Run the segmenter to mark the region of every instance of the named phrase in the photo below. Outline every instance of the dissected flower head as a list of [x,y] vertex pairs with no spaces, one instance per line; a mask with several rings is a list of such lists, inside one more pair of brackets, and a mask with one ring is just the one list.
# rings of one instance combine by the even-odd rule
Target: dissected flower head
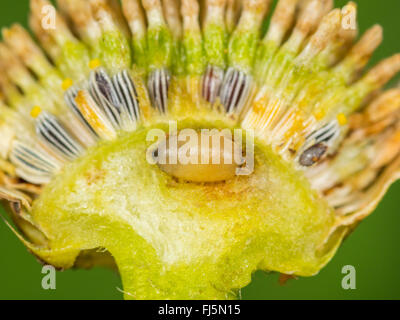
[[[332,0],[279,0],[274,12],[270,13],[271,0],[122,0],[58,0],[58,11],[46,0],[31,0],[30,25],[36,41],[19,24],[3,30],[3,41],[0,45],[0,197],[7,202],[10,214],[19,231],[15,233],[39,260],[62,269],[100,265],[117,266],[122,278],[126,298],[197,298],[216,299],[235,298],[238,290],[249,283],[255,270],[273,271],[288,275],[313,276],[329,262],[345,236],[363,219],[372,212],[392,182],[400,176],[400,88],[382,89],[400,69],[400,54],[389,57],[365,72],[365,66],[382,39],[382,27],[374,26],[357,40],[356,5],[351,1],[343,9],[334,9]],[[197,141],[176,155],[185,157],[188,149],[192,159],[208,160],[205,164],[170,162],[173,151],[185,145],[181,135]],[[216,155],[226,163],[213,162],[211,155]],[[163,156],[170,160],[163,163],[155,161]],[[209,134],[201,141],[205,129]],[[231,147],[228,153],[221,145]]]

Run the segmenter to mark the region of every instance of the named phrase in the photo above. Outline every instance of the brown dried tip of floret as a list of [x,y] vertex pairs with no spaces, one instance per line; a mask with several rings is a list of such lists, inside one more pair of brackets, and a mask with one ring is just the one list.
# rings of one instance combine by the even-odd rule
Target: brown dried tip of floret
[[322,15],[323,6],[321,0],[312,0],[307,2],[307,4],[302,7],[298,14],[296,24],[293,30],[289,39],[284,45],[294,51],[297,52],[308,35],[316,28],[319,23]]
[[20,58],[24,61],[29,61],[32,56],[42,55],[42,53],[40,49],[32,40],[28,32],[19,25],[15,24],[10,28],[3,28],[2,31],[3,38],[9,47],[13,49],[14,52],[18,54]]
[[296,8],[298,4],[299,0],[279,0],[271,19],[270,25],[267,33],[263,41],[274,41],[278,45],[280,45],[289,29],[291,28],[295,20]]
[[337,33],[341,23],[341,14],[339,9],[335,9],[323,18],[317,30],[311,37],[308,43],[300,55],[299,54],[298,60],[307,63],[317,55],[323,50],[324,50]]
[[332,11],[323,18],[315,34],[311,37],[310,42],[315,48],[321,50],[326,47],[329,42],[333,39],[340,27],[341,17],[340,11],[341,10],[337,9]]
[[385,85],[389,81],[400,71],[400,52],[382,61],[370,70],[366,75],[363,80],[365,82],[372,85],[374,88],[378,89]]
[[246,30],[246,29],[255,27],[259,29],[261,26],[263,20],[267,14],[269,10],[272,0],[251,0],[253,1],[244,2],[240,19],[236,28]]
[[379,169],[391,163],[394,159],[400,152],[400,122],[397,121],[396,125],[388,128],[376,141],[376,154],[371,163],[370,166],[373,169]]
[[[0,42],[0,65],[7,70],[7,71],[11,69],[12,70],[18,69],[22,67],[22,63],[16,57],[10,49],[2,42]],[[10,72],[6,72],[9,76],[10,76]]]
[[123,14],[122,8],[120,4],[120,0],[108,0],[109,7],[112,9],[112,13],[114,18],[117,22],[121,31],[128,37],[130,36],[130,32],[129,27]]
[[299,13],[294,31],[297,31],[307,35],[311,32],[317,27],[319,22],[326,13],[323,11],[324,7],[321,1],[317,0],[312,0],[308,1],[306,5],[299,11]]
[[103,31],[111,31],[118,30],[122,32],[126,38],[130,38],[130,32],[125,20],[119,10],[117,12],[114,3],[110,0],[89,0],[90,6],[95,19],[101,27]]
[[142,0],[142,4],[144,8],[147,12],[153,11],[154,10],[158,12],[162,12],[162,8],[161,1],[159,0]]
[[2,31],[4,39],[6,43],[19,57],[24,63],[27,66],[37,74],[41,76],[45,75],[52,67],[45,56],[40,48],[36,44],[33,40],[28,32],[18,24],[15,24],[9,29],[4,28]]
[[339,32],[343,32],[350,31],[348,32],[354,31],[358,29],[357,18],[357,5],[355,2],[351,1],[345,5],[342,9],[342,25]]
[[201,0],[200,3],[201,19],[202,25],[206,25],[209,23],[216,23],[226,28],[225,23],[225,15],[227,0]]
[[0,43],[0,70],[6,73],[9,79],[15,84],[19,86],[22,90],[26,89],[35,84],[36,82],[32,76],[22,63],[4,43]]
[[197,0],[181,0],[181,14],[183,18],[183,24],[184,30],[188,31],[191,30],[198,31],[200,30],[199,19],[198,20],[199,16],[200,9],[199,4]]
[[40,21],[36,16],[30,15],[29,20],[29,24],[30,28],[33,32],[39,42],[41,46],[46,52],[49,55],[53,62],[58,60],[62,52],[62,50],[57,44],[51,36],[46,32],[43,29]]
[[[325,62],[327,66],[332,66],[336,64],[344,58],[348,54],[350,49],[353,45],[356,38],[358,34],[357,11],[357,5],[353,2],[349,2],[342,10],[342,21],[341,26],[331,43],[327,47],[324,51],[326,58],[326,62]],[[355,21],[344,21],[350,17]]]
[[369,122],[377,122],[387,117],[391,117],[395,111],[399,111],[400,107],[400,88],[394,88],[385,92],[378,98],[372,103],[370,105],[366,110],[366,115]]
[[349,120],[349,126],[352,133],[348,140],[353,142],[358,141],[363,141],[367,138],[378,134],[400,121],[400,88],[393,88],[379,95],[363,112],[359,113],[353,114]]
[[69,17],[74,23],[79,28],[85,28],[93,21],[93,17],[91,9],[88,1],[72,0],[57,0],[57,5],[60,11]]
[[225,21],[228,32],[232,32],[234,30],[237,23],[239,19],[241,10],[242,8],[242,1],[238,0],[227,0],[226,7],[225,17]]
[[181,37],[182,33],[182,25],[180,9],[180,4],[178,0],[164,0],[163,5],[164,15],[168,25],[172,33],[177,39]]
[[149,27],[157,27],[161,24],[166,24],[163,12],[162,4],[161,4],[160,0],[142,0],[142,4],[147,16],[147,20]]
[[272,0],[253,0],[251,1],[244,1],[243,6],[243,12],[249,12],[257,14],[257,16],[261,19],[263,19],[265,15],[268,11],[272,2]]
[[55,15],[54,19],[55,26],[50,26],[47,28],[40,27],[41,31],[49,34],[56,43],[63,45],[67,41],[76,41],[75,37],[72,34],[68,27],[66,22],[62,16],[58,12],[51,2],[47,0],[30,0],[31,15],[35,18],[36,22],[43,26],[43,23],[46,22],[48,12],[42,10],[45,7],[53,8]]
[[73,28],[80,37],[85,40],[94,41],[101,36],[101,30],[99,26],[95,20],[90,6],[88,1],[74,0],[57,0],[58,7],[63,14],[72,22]]
[[318,5],[315,0],[306,0],[300,2],[298,8],[299,16],[303,16],[304,24],[307,24],[307,15],[310,20],[309,25],[305,27],[310,29],[309,32],[313,33],[317,29],[318,25],[322,18],[328,14],[332,11],[334,7],[333,0],[318,0]]
[[340,68],[344,69],[342,73],[345,77],[346,81],[352,83],[357,76],[359,72],[366,66],[374,52],[378,48],[381,43],[383,39],[383,30],[380,25],[376,25],[366,31],[361,38],[353,47],[343,61],[337,68],[340,70]]
[[123,13],[128,22],[134,38],[141,38],[145,36],[146,28],[146,21],[142,6],[138,0],[122,0],[122,5]]
[[9,90],[10,86],[10,84],[8,80],[2,72],[0,72],[0,105],[5,102],[6,102],[7,98],[7,91]]
[[[321,12],[322,16],[323,16],[330,12],[334,7],[334,0],[318,0],[322,6],[322,10]],[[308,6],[310,2],[315,1],[313,0],[300,0],[298,3],[298,10],[300,11],[304,10],[304,8]]]
[[384,169],[372,186],[365,191],[360,193],[360,194],[353,202],[338,209],[336,214],[344,216],[336,224],[344,226],[352,225],[357,222],[362,220],[374,211],[392,184],[394,182],[400,178],[400,157],[398,154],[395,159]]
[[208,7],[214,7],[222,9],[224,9],[227,3],[227,0],[207,0],[203,2],[205,2],[205,6]]
[[[9,99],[12,97],[21,96],[21,95],[14,83],[11,82],[8,78],[4,72],[0,72],[0,101],[6,102],[9,103]],[[0,64],[0,70],[2,69],[1,62]]]
[[95,18],[100,24],[103,28],[106,27],[110,27],[106,24],[110,23],[111,25],[114,23],[112,14],[111,9],[108,4],[106,0],[89,0],[88,2],[90,5],[93,14]]
[[[327,202],[336,207],[337,216],[342,216],[338,221],[338,225],[350,225],[364,218],[373,211],[389,187],[400,175],[400,88],[394,88],[380,95],[363,111],[352,116],[350,120],[350,135],[344,142],[342,149],[347,150],[359,150],[353,159],[343,162],[343,160],[337,161],[333,158],[322,165],[325,177],[328,171],[330,183],[324,182]],[[342,172],[348,172],[339,182],[343,164],[348,167]],[[341,158],[343,152],[339,152],[336,157]]]

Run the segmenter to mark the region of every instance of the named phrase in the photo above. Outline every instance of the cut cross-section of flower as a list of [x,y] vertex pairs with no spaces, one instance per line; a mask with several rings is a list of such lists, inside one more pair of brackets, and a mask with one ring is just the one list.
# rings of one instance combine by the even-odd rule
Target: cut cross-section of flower
[[279,0],[265,31],[272,0],[123,0],[121,4],[115,0],[58,0],[55,29],[41,25],[43,6],[52,5],[48,0],[31,0],[30,26],[41,48],[19,24],[3,30],[4,42],[0,43],[0,197],[8,206],[16,235],[40,260],[62,269],[100,265],[116,267],[121,275],[126,299],[231,299],[249,282],[255,270],[273,271],[292,276],[313,276],[331,260],[343,240],[377,205],[392,182],[400,177],[400,88],[382,89],[400,69],[400,54],[389,57],[367,71],[365,67],[382,39],[382,27],[373,26],[356,42],[357,26],[344,25],[345,13],[357,13],[356,5],[351,1],[342,10],[333,8],[332,0]]

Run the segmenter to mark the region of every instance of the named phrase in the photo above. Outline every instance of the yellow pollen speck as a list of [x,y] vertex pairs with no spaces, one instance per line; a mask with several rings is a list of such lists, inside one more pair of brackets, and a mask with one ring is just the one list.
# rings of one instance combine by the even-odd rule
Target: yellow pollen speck
[[41,114],[42,110],[39,106],[34,106],[36,107],[33,107],[30,113],[31,117],[36,118]]
[[97,67],[101,66],[101,61],[98,59],[94,59],[90,61],[89,64],[89,68],[93,70],[94,69],[99,68]]
[[65,79],[62,83],[62,88],[65,92],[67,90],[73,85],[73,81],[70,79],[69,78]]
[[321,110],[319,110],[315,112],[314,115],[316,119],[316,120],[320,120],[324,118],[325,115],[323,111]]
[[342,113],[341,113],[337,115],[337,119],[339,124],[342,125],[346,125],[347,123],[347,117]]

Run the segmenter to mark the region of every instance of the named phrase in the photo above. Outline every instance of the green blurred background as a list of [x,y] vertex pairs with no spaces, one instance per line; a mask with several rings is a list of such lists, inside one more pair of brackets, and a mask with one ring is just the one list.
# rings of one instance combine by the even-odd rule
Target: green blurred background
[[[315,277],[289,281],[285,286],[279,286],[277,274],[268,275],[259,271],[254,275],[252,284],[242,290],[242,299],[400,299],[400,183],[396,183],[391,189],[374,214],[365,220],[345,242],[333,260]],[[118,288],[122,288],[118,275],[109,270],[98,268],[89,271],[73,270],[57,273],[57,289],[53,291],[44,291],[41,286],[42,277],[40,264],[27,251],[1,220],[0,222],[0,299],[121,299],[122,295]],[[400,0],[355,0],[359,6],[359,20],[361,32],[377,22],[384,27],[384,42],[374,56],[372,63],[400,51]],[[0,26],[7,26],[16,21],[26,25],[29,4],[27,0],[1,0],[0,5]],[[344,265],[353,265],[357,270],[356,290],[344,290],[341,286],[343,275],[341,271]],[[337,6],[343,6],[347,1],[336,0]],[[399,80],[398,76],[392,83]]]

